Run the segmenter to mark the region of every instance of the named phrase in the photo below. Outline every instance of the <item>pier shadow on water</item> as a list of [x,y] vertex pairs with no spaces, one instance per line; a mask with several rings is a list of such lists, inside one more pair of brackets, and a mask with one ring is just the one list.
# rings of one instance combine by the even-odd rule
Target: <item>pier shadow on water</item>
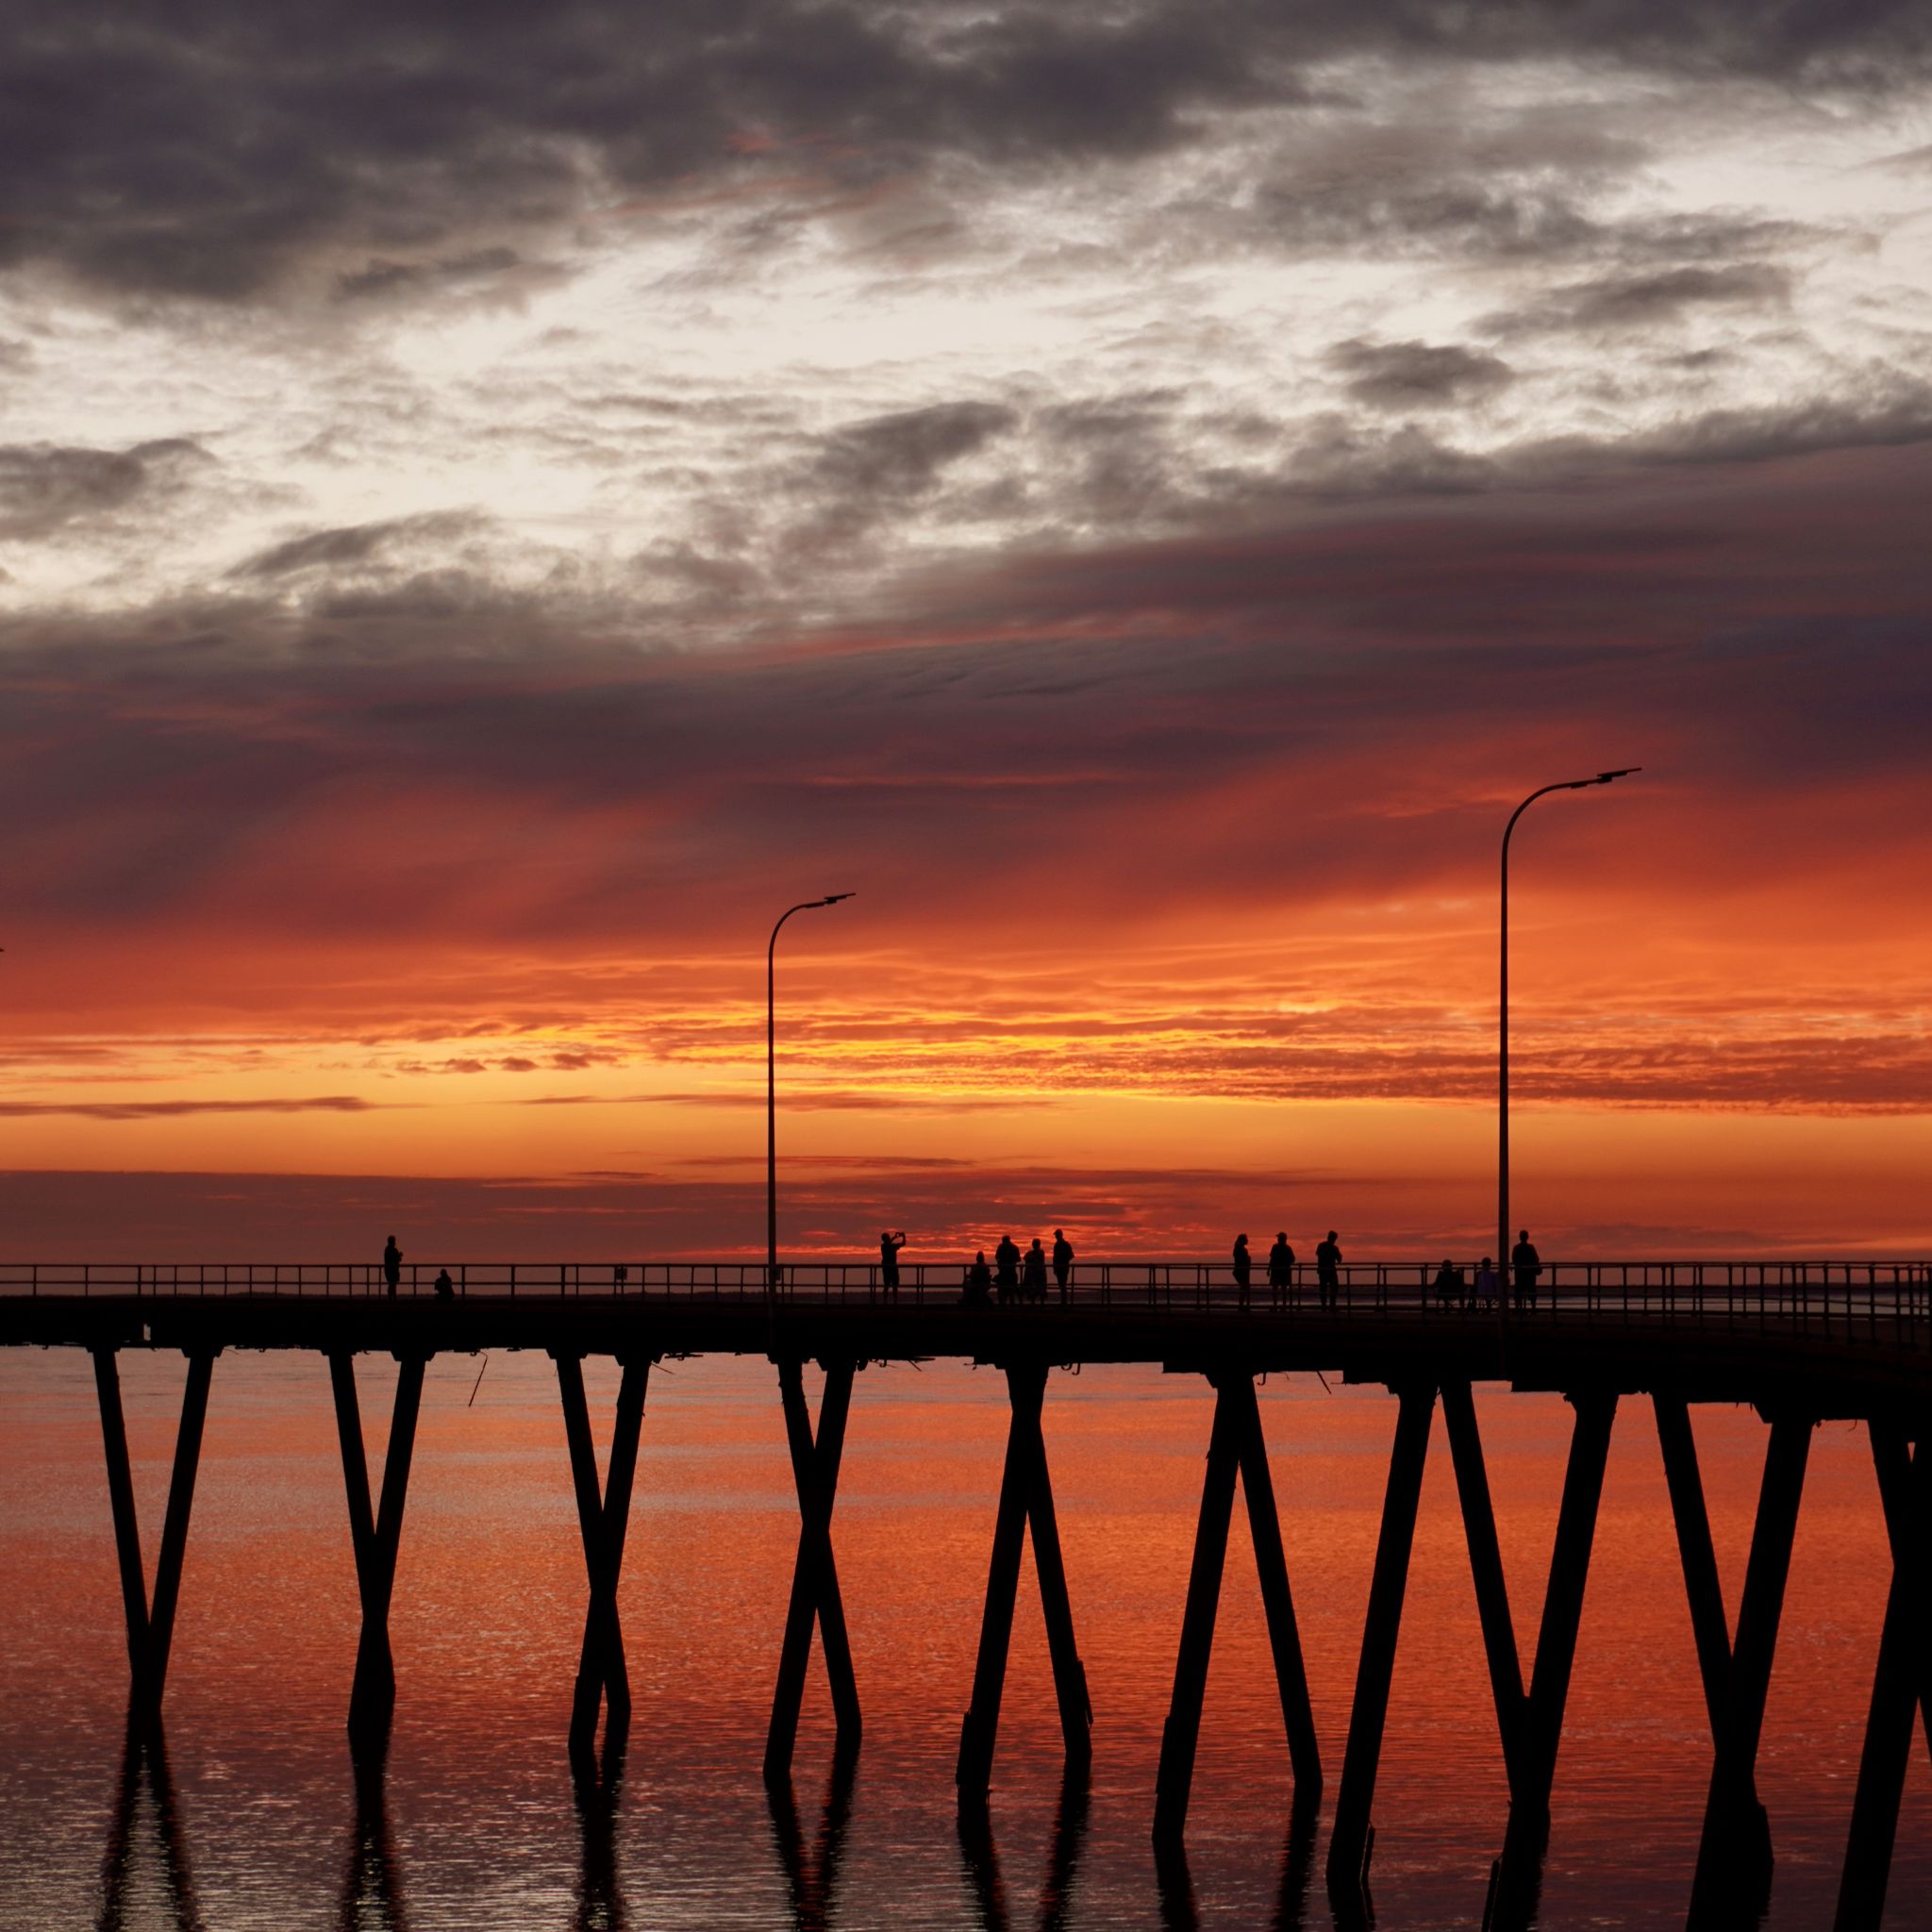
[[[1306,1924],[1319,1819],[1319,1800],[1308,1803],[1298,1798],[1292,1808],[1283,1850],[1274,1914],[1267,1923],[1270,1932],[1302,1932]],[[1182,1840],[1156,1841],[1155,1854],[1157,1891],[1163,1932],[1198,1932],[1200,1909]],[[1337,1927],[1373,1924],[1373,1915],[1362,1903],[1355,1907],[1355,1917],[1345,1916],[1341,1901],[1334,1901]]]
[[856,1776],[857,1754],[849,1751],[835,1754],[815,1835],[808,1844],[790,1778],[768,1784],[766,1790],[776,1847],[786,1877],[795,1932],[824,1932],[836,1923],[833,1915]]
[[399,1862],[394,1850],[388,1807],[385,1754],[379,1751],[353,1753],[354,1807],[338,1920],[341,1932],[407,1932],[409,1924]]
[[139,1723],[130,1717],[126,1729],[112,1824],[103,1867],[97,1932],[120,1932],[131,1923],[155,1923],[153,1914],[142,1907],[156,1877],[162,1899],[160,1921],[175,1932],[203,1932],[204,1924],[189,1868],[163,1733],[157,1722]]
[[[1091,1801],[1090,1776],[1086,1765],[1071,1765],[1064,1776],[1051,1833],[1046,1872],[1039,1896],[1039,1932],[1063,1932],[1068,1923],[1079,1857],[1085,1841]],[[979,1924],[984,1932],[1010,1932],[1014,1925],[985,1805],[962,1805],[958,1814],[958,1841]]]
[[628,1741],[628,1722],[613,1716],[608,1724],[601,1757],[591,1751],[572,1754],[573,1794],[581,1832],[582,1860],[573,1924],[574,1932],[625,1932],[629,1923],[617,1871],[615,1837]]

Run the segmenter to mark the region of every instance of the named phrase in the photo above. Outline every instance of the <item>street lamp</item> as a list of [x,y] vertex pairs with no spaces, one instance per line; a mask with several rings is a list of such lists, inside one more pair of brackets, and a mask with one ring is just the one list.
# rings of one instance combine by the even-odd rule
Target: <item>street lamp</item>
[[1531,804],[1551,792],[1588,789],[1637,773],[1641,767],[1601,772],[1591,777],[1545,785],[1527,796],[1511,814],[1503,836],[1501,854],[1500,937],[1498,1220],[1498,1243],[1495,1259],[1498,1281],[1499,1320],[1507,1305],[1512,1286],[1509,1271],[1509,1224],[1508,940],[1508,864],[1510,839],[1517,822]]
[[842,892],[792,906],[774,924],[768,947],[768,1084],[767,1104],[768,1147],[768,1295],[775,1295],[779,1284],[777,1253],[775,1164],[775,1067],[774,957],[777,935],[787,921],[797,911],[833,906],[856,895],[851,892]]

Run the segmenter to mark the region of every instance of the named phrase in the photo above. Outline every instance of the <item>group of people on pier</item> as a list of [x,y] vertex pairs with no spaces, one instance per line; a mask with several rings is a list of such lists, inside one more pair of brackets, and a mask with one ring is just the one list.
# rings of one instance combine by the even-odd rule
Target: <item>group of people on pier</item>
[[[1500,1274],[1490,1256],[1483,1256],[1471,1281],[1463,1270],[1445,1257],[1432,1286],[1440,1306],[1468,1308],[1493,1307],[1501,1290]],[[1513,1303],[1519,1308],[1535,1307],[1542,1263],[1526,1228],[1519,1230],[1518,1240],[1510,1254]]]
[[990,1266],[984,1250],[979,1250],[965,1271],[964,1300],[971,1305],[1007,1305],[1015,1301],[1041,1302],[1046,1301],[1049,1261],[1061,1301],[1067,1300],[1074,1252],[1062,1228],[1055,1228],[1051,1256],[1036,1235],[1024,1254],[1008,1234],[1002,1235]]
[[[963,1298],[969,1305],[986,1306],[1047,1300],[1049,1265],[1061,1301],[1068,1299],[1074,1251],[1063,1229],[1056,1228],[1050,1254],[1037,1235],[1024,1253],[1009,1234],[1001,1236],[991,1263],[982,1248],[965,1270]],[[1469,1308],[1493,1307],[1502,1284],[1491,1257],[1484,1256],[1470,1280],[1463,1268],[1445,1257],[1432,1286],[1441,1306]],[[1278,1231],[1267,1256],[1266,1277],[1271,1306],[1279,1310],[1297,1299],[1297,1256],[1285,1231]],[[1318,1304],[1325,1309],[1340,1307],[1342,1257],[1338,1230],[1331,1228],[1314,1249]],[[1542,1264],[1526,1228],[1522,1230],[1509,1257],[1515,1306],[1534,1307]],[[1241,1309],[1253,1307],[1254,1263],[1246,1232],[1233,1242],[1229,1263]],[[896,1295],[900,1285],[898,1256],[908,1237],[903,1230],[882,1232],[880,1239],[880,1283],[882,1291]]]
[[[1047,1301],[1049,1267],[1061,1301],[1067,1301],[1075,1253],[1063,1229],[1056,1227],[1050,1253],[1037,1235],[1024,1253],[1009,1234],[1002,1235],[990,1264],[982,1248],[965,1270],[963,1298],[968,1304],[984,1306]],[[1502,1285],[1491,1257],[1484,1255],[1470,1280],[1461,1267],[1445,1257],[1433,1281],[1433,1292],[1441,1307],[1493,1307]],[[1279,1231],[1267,1256],[1266,1277],[1272,1307],[1279,1310],[1296,1299],[1297,1257],[1284,1231]],[[1534,1307],[1542,1264],[1526,1228],[1522,1230],[1509,1257],[1515,1306]],[[1337,1230],[1330,1228],[1315,1249],[1316,1290],[1322,1308],[1340,1306],[1342,1257]],[[901,1285],[899,1256],[908,1238],[903,1229],[882,1231],[879,1240],[879,1291],[896,1298]],[[1229,1266],[1241,1309],[1252,1307],[1254,1265],[1246,1232],[1234,1240]],[[393,1235],[388,1237],[380,1265],[388,1294],[398,1293],[403,1254]],[[440,1271],[433,1287],[438,1299],[451,1299],[455,1286],[446,1268]],[[629,1271],[615,1269],[615,1285],[621,1289]]]
[[[1273,1307],[1285,1307],[1294,1292],[1297,1257],[1284,1231],[1278,1232],[1268,1255],[1267,1278]],[[1329,1307],[1339,1305],[1342,1255],[1338,1243],[1338,1231],[1331,1228],[1315,1249],[1318,1295],[1321,1307]],[[1238,1293],[1239,1305],[1244,1311],[1251,1307],[1253,1267],[1248,1236],[1243,1232],[1236,1237],[1231,1253],[1231,1271]]]

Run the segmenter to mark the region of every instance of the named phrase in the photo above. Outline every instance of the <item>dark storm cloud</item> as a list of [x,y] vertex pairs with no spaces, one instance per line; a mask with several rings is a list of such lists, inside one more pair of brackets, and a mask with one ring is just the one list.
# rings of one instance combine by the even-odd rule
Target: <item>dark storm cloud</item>
[[1684,265],[1650,273],[1607,275],[1560,286],[1526,308],[1489,318],[1489,325],[1505,334],[1564,331],[1601,333],[1647,329],[1673,325],[1698,311],[1780,310],[1789,301],[1792,279],[1786,269],[1758,260],[1720,266]]
[[[1621,60],[1694,75],[1746,72],[1804,85],[1883,85],[1924,71],[1932,22],[1919,1],[1705,0],[1660,14],[1647,0],[1541,0],[1502,8],[1389,0],[1282,8],[1242,1],[1154,0],[1139,8],[807,6],[800,0],[716,0],[638,12],[575,0],[549,7],[446,0],[323,0],[300,8],[189,0],[117,21],[58,0],[12,0],[0,72],[0,264],[48,261],[105,289],[236,300],[312,261],[342,293],[381,291],[501,264],[525,231],[558,228],[610,196],[647,196],[780,167],[866,180],[951,152],[1005,165],[1152,153],[1201,135],[1204,110],[1306,100],[1305,64],[1358,52],[1475,59],[1526,56]],[[1526,240],[1573,220],[1557,197],[1520,196],[1491,208],[1424,209],[1423,219],[1514,229]]]
[[186,472],[211,459],[196,443],[179,438],[148,441],[122,451],[49,444],[0,445],[0,540],[42,538],[69,525],[106,515],[177,489]]
[[418,263],[373,258],[362,270],[339,275],[336,286],[339,296],[348,301],[420,291],[426,288],[453,288],[482,281],[521,266],[523,258],[507,245],[477,250],[456,258]]
[[1330,353],[1329,361],[1345,375],[1348,393],[1379,408],[1399,409],[1442,406],[1491,393],[1508,386],[1514,378],[1509,366],[1499,358],[1452,345],[1432,344],[1415,341],[1375,343],[1355,339],[1338,343]]
[[1636,440],[1628,453],[1642,460],[1724,463],[1769,461],[1816,452],[1918,444],[1932,441],[1932,384],[1888,378],[1868,394],[1826,397],[1803,402],[1708,412]]
[[238,564],[229,575],[240,579],[271,580],[311,572],[328,573],[369,564],[392,557],[398,550],[433,546],[468,536],[486,525],[487,520],[466,511],[438,512],[312,531],[273,546]]
[[855,537],[879,522],[917,506],[951,466],[1014,427],[1019,420],[1013,409],[986,402],[962,402],[887,414],[846,426],[829,435],[794,474],[799,493],[808,506],[808,533],[814,542],[827,536]]

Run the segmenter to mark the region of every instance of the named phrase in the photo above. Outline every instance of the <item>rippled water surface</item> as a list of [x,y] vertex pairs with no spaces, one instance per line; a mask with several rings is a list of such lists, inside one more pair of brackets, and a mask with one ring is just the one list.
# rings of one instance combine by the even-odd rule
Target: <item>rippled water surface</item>
[[[357,1782],[341,1731],[358,1617],[327,1372],[319,1357],[227,1355],[217,1362],[168,1692],[165,1761],[124,1776],[125,1645],[92,1372],[84,1354],[10,1351],[0,1365],[0,1923],[8,1927],[513,1928],[588,1926],[1328,1925],[1322,1873],[1395,1412],[1386,1393],[1277,1377],[1260,1394],[1329,1786],[1312,1846],[1290,1843],[1291,1783],[1244,1520],[1237,1508],[1183,1870],[1157,1871],[1147,1834],[1212,1405],[1200,1379],[1125,1368],[1052,1376],[1044,1417],[1079,1641],[1097,1717],[1091,1792],[1062,1790],[1057,1713],[1028,1557],[995,1765],[989,1837],[961,1840],[951,1773],[970,1688],[1008,1412],[1003,1380],[953,1363],[867,1370],[857,1382],[835,1535],[867,1727],[850,1789],[831,1779],[829,1707],[815,1660],[791,1805],[768,1801],[759,1766],[798,1521],[770,1364],[716,1357],[653,1372],[621,1601],[636,1706],[626,1753],[604,1791],[575,1790],[563,1747],[586,1589],[554,1371],[541,1355],[438,1357],[428,1369],[391,1623],[400,1695],[386,1774]],[[1633,1398],[1619,1412],[1557,1782],[1541,1924],[1641,1927],[1682,1921],[1708,1766],[1709,1741],[1650,1407]],[[1374,1811],[1374,1903],[1385,1926],[1475,1925],[1507,1810],[1500,1751],[1441,1418],[1435,1425]],[[1778,1857],[1770,1924],[1829,1924],[1890,1568],[1864,1434],[1837,1424],[1816,1437],[1757,1774]],[[1521,1646],[1532,1656],[1570,1424],[1558,1398],[1477,1393]],[[1746,1410],[1694,1412],[1726,1595],[1736,1611],[1766,1431]],[[143,1530],[153,1562],[184,1367],[179,1357],[129,1351],[121,1361]],[[1932,1788],[1922,1734],[1914,1748],[1887,1923],[1932,1924]],[[385,1434],[394,1364],[364,1357],[361,1399],[374,1458]],[[615,1395],[615,1368],[585,1364],[603,1442]]]

